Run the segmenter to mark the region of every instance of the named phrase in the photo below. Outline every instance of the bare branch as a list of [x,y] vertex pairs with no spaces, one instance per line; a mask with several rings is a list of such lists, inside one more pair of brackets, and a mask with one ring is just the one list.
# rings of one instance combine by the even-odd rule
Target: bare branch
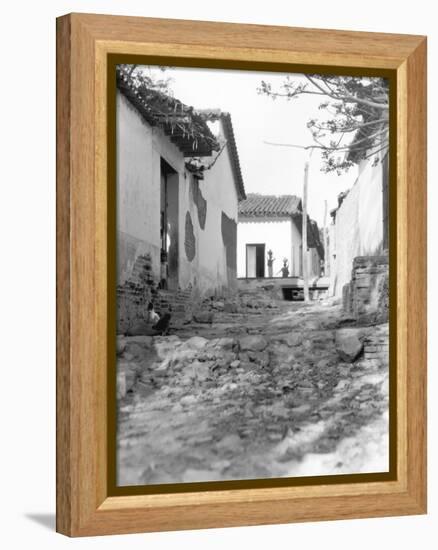
[[341,94],[326,91],[313,79],[308,75],[304,76],[321,92],[316,95],[325,95],[333,99],[348,102],[355,103],[359,103],[371,107],[379,109],[387,110],[389,107],[388,103],[379,103],[354,96],[348,93],[348,92],[344,87],[345,93]]

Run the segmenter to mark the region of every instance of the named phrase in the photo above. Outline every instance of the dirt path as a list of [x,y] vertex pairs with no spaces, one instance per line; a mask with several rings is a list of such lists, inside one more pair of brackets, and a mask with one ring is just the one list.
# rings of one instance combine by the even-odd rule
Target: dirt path
[[[369,360],[363,354],[353,363],[341,361],[336,343],[336,332],[339,327],[340,311],[338,306],[316,303],[309,305],[277,302],[275,308],[243,313],[216,313],[213,323],[182,325],[173,335],[165,337],[135,337],[119,339],[119,390],[118,483],[124,485],[167,483],[384,471],[388,470],[388,361]],[[387,324],[366,331],[387,334]]]

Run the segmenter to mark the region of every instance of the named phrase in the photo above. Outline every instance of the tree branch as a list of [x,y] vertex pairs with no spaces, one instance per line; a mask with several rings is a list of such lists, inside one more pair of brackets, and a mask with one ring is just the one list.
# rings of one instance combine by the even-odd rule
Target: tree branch
[[[351,103],[358,103],[382,110],[387,110],[389,107],[388,103],[378,103],[368,100],[360,98],[356,96],[352,96],[344,87],[345,93],[340,95],[336,91],[335,93],[323,91],[325,90],[307,74],[304,76],[321,92],[316,95],[325,95],[332,98],[336,100],[343,101]],[[305,93],[304,91],[300,93]],[[310,91],[306,93],[311,93]]]

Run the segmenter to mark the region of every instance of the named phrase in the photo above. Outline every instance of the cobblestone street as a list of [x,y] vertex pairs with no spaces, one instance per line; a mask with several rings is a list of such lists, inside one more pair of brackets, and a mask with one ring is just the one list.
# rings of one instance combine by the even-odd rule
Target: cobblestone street
[[308,304],[270,300],[228,314],[221,303],[197,323],[180,324],[166,337],[135,336],[118,338],[118,391],[119,395],[118,484],[127,485],[350,473],[388,471],[388,403],[387,324],[361,328],[349,326],[349,320],[342,318],[340,307],[330,302],[315,302]]

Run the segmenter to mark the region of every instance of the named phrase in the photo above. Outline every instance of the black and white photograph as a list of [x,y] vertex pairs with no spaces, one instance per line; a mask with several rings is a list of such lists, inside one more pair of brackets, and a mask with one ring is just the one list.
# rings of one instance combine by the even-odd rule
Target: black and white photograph
[[125,64],[116,67],[116,252],[117,288],[116,385],[117,399],[116,456],[117,487],[206,482],[308,477],[389,472],[390,465],[389,338],[389,187],[390,81],[378,76],[290,73]]

